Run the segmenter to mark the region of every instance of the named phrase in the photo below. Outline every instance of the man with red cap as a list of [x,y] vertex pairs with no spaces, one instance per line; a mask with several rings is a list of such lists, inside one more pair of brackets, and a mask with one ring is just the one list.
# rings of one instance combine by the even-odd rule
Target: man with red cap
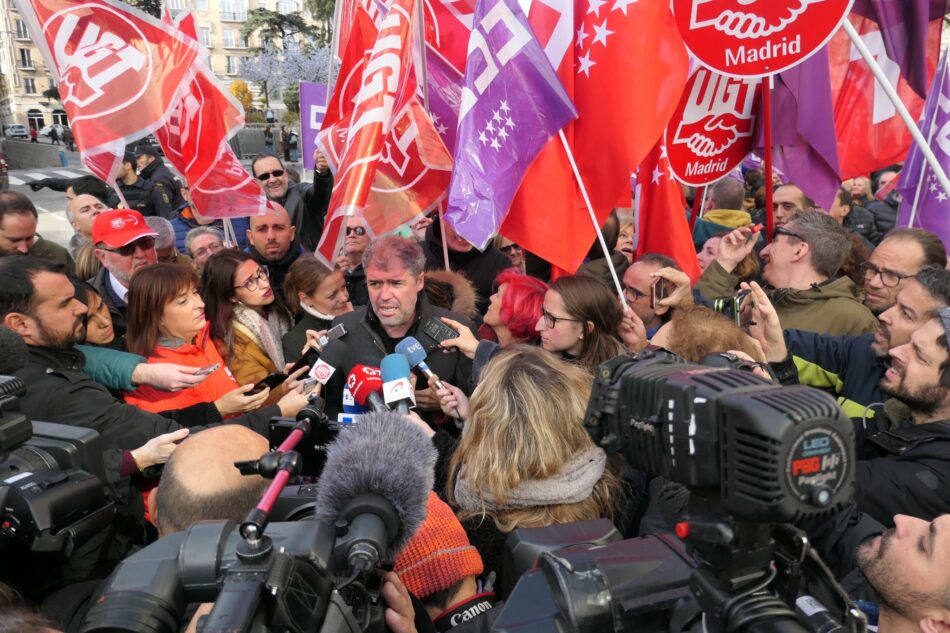
[[150,228],[141,213],[133,210],[122,209],[103,212],[95,217],[92,228],[92,241],[95,245],[95,255],[103,267],[91,282],[107,306],[111,315],[113,327],[117,338],[123,336],[126,332],[128,287],[133,274],[139,269],[157,262],[155,247],[157,233]]

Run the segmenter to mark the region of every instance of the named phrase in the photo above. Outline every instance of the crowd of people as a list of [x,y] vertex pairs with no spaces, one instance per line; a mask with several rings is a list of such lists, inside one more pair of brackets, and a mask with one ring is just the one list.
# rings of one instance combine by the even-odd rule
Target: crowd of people
[[[950,368],[950,277],[945,246],[937,234],[895,226],[896,198],[874,195],[898,173],[896,168],[843,184],[832,209],[821,209],[791,182],[777,186],[773,198],[775,229],[764,236],[763,174],[754,170],[712,185],[692,233],[702,273],[695,283],[664,253],[636,253],[636,222],[623,210],[615,210],[602,228],[609,252],[596,243],[577,274],[551,278],[549,266],[502,235],[479,251],[436,216],[421,217],[401,235],[374,236],[359,215],[348,217],[341,249],[331,269],[312,254],[322,232],[334,176],[318,152],[312,184],[297,181],[278,155],[257,156],[250,169],[269,199],[265,213],[233,222],[233,229],[205,220],[158,155],[145,148],[125,156],[118,184],[130,208],[119,208],[116,193],[92,177],[33,184],[65,192],[74,238],[62,246],[36,235],[37,210],[25,194],[0,192],[0,320],[28,346],[28,362],[13,372],[28,385],[19,409],[30,418],[94,429],[102,438],[109,493],[118,505],[116,520],[70,556],[8,566],[3,578],[54,621],[44,620],[11,591],[0,592],[0,621],[68,630],[83,609],[63,613],[64,592],[78,606],[72,587],[85,586],[88,597],[119,560],[156,539],[206,519],[242,520],[264,491],[266,479],[240,475],[231,463],[264,454],[269,419],[294,415],[308,404],[311,386],[304,367],[274,386],[259,388],[263,378],[290,370],[328,329],[343,324],[344,359],[322,389],[326,414],[333,420],[353,402],[345,378],[358,365],[376,367],[409,336],[419,341],[436,378],[413,377],[415,407],[404,421],[423,430],[439,452],[425,522],[386,577],[387,623],[392,630],[487,630],[513,587],[505,580],[505,539],[514,530],[607,517],[626,538],[671,529],[687,512],[683,497],[656,476],[596,446],[582,424],[597,367],[612,358],[659,346],[693,363],[727,351],[746,361],[742,366],[782,385],[805,384],[832,393],[855,424],[857,495],[831,529],[810,535],[852,594],[878,603],[880,631],[941,630],[950,626],[950,577],[940,562],[950,543]],[[432,324],[451,327],[449,338],[431,336]],[[612,289],[611,266],[622,281],[622,297]],[[479,617],[453,617],[477,603]]]

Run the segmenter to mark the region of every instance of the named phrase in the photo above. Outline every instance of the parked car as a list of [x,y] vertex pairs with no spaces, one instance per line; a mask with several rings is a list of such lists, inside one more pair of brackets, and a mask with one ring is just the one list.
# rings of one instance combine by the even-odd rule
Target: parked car
[[22,124],[9,124],[4,127],[4,135],[6,138],[19,139],[24,139],[29,140],[30,136],[27,126]]
[[0,191],[6,191],[9,187],[9,182],[8,167],[3,154],[0,150]]

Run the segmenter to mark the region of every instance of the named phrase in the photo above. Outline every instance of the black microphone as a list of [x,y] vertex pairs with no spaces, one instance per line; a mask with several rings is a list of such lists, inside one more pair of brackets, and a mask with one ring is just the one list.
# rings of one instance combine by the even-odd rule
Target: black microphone
[[346,561],[351,574],[366,571],[382,562],[391,562],[425,520],[428,493],[434,484],[435,448],[423,431],[400,414],[371,412],[363,415],[360,422],[343,428],[334,442],[328,446],[325,466],[317,487],[316,519],[345,527],[346,533],[338,536],[334,555]]
[[21,337],[12,330],[4,326],[0,326],[0,375],[10,375],[29,364],[29,354],[27,346]]

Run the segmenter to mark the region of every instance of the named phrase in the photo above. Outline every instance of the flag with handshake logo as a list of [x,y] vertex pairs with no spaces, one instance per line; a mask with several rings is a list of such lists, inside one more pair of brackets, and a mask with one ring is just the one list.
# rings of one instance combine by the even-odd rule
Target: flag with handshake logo
[[535,36],[516,0],[479,0],[476,7],[461,98],[454,170],[449,190],[447,218],[461,236],[479,248],[484,247],[503,221],[527,168],[547,141],[567,123],[577,117],[577,111]]

